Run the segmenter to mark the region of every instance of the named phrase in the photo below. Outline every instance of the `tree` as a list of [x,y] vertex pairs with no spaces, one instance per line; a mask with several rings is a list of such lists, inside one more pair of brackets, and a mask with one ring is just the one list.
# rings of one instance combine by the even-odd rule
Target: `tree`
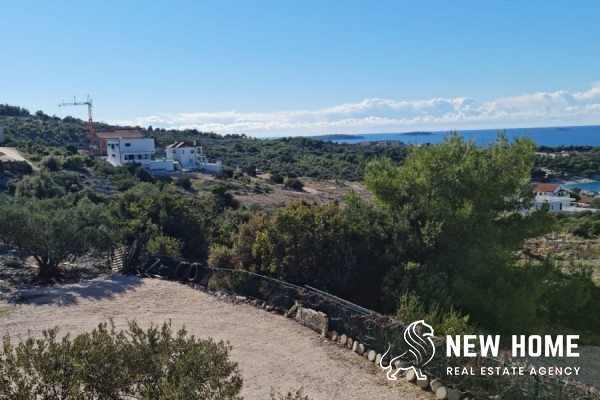
[[[218,206],[218,201],[215,196],[208,195],[192,196],[182,195],[170,185],[166,185],[162,188],[149,183],[139,183],[131,188],[112,199],[110,210],[118,222],[125,243],[132,241],[145,231],[150,235],[159,234],[164,236],[155,238],[156,248],[175,250],[180,246],[181,255],[187,258],[206,260],[208,251],[208,237],[210,217],[214,215]],[[153,224],[157,229],[148,231]]]
[[[240,229],[240,233],[234,245],[244,259],[244,248],[250,247],[247,243],[243,244],[244,238],[253,237],[255,242],[251,245],[254,268],[259,273],[270,274],[286,281],[297,284],[309,284],[364,305],[373,306],[379,299],[382,274],[379,268],[384,268],[386,251],[380,245],[377,230],[378,221],[374,217],[370,224],[366,224],[364,219],[358,217],[357,206],[348,207],[354,215],[350,215],[335,202],[319,205],[311,205],[305,202],[297,202],[278,209],[270,219],[260,215],[252,220],[248,230]],[[369,215],[368,211],[361,215]]]
[[58,267],[60,263],[71,257],[75,257],[93,249],[106,249],[112,241],[111,223],[107,214],[102,207],[85,200],[72,204],[63,198],[49,199],[25,198],[12,199],[2,196],[0,200],[0,240],[14,246],[31,254],[36,261],[39,268],[38,279],[43,280],[49,280],[59,277],[60,273]]
[[[386,283],[388,289],[398,291],[415,290],[420,298],[427,302],[452,305],[476,318],[477,322],[487,327],[516,329],[531,326],[536,314],[535,302],[542,293],[535,279],[537,271],[515,267],[513,261],[515,251],[522,246],[524,239],[541,234],[551,226],[545,210],[523,213],[531,207],[532,192],[528,186],[534,159],[534,142],[526,138],[517,139],[510,145],[505,135],[500,135],[496,142],[487,147],[481,147],[452,133],[439,145],[411,149],[403,166],[398,166],[386,158],[368,163],[365,178],[379,205],[390,213],[396,224],[404,227],[411,248],[406,251],[407,259],[391,272]],[[514,310],[512,315],[508,312],[511,306]]]

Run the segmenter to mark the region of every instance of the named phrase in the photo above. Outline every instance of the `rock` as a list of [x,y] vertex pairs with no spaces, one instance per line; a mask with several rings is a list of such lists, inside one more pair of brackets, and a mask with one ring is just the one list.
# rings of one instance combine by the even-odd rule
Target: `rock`
[[426,390],[429,386],[429,379],[427,378],[423,379],[417,379],[416,382],[419,387],[424,390]]
[[374,361],[377,355],[377,353],[373,350],[369,350],[368,354],[367,352],[367,357],[369,361]]
[[377,353],[375,358],[374,363],[378,365],[380,364],[382,358],[382,354],[378,353]]
[[357,347],[357,352],[360,356],[361,355],[365,354],[366,350],[367,350],[365,345],[361,343],[359,343]]
[[447,390],[444,386],[440,386],[440,387],[436,389],[435,394],[437,399],[440,400],[446,400],[448,399],[447,394],[448,391]]

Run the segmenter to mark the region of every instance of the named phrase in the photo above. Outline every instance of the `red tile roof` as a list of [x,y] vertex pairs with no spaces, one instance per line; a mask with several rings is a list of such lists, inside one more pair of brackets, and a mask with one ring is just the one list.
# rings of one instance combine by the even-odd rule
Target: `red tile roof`
[[179,141],[175,142],[166,146],[166,148],[179,148],[186,147],[184,148],[191,147],[197,147],[195,143],[194,142],[184,141]]
[[553,192],[560,188],[560,184],[549,184],[539,183],[533,190],[533,192]]
[[96,137],[99,139],[108,139],[129,138],[141,138],[144,136],[137,130],[115,130],[113,131],[95,132]]

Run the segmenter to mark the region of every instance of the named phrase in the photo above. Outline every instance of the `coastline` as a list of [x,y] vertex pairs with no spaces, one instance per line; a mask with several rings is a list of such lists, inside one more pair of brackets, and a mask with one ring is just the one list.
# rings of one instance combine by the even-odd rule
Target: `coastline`
[[565,181],[561,183],[566,189],[579,188],[584,191],[593,192],[600,195],[600,181],[592,179],[586,178],[581,179]]

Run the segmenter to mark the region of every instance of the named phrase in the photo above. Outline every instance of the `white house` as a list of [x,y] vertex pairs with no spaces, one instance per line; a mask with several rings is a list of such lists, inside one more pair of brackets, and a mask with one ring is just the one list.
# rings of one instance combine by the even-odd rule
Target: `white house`
[[575,201],[575,198],[571,198],[567,195],[567,191],[559,184],[551,184],[539,183],[533,190],[535,196],[533,200],[533,204],[536,209],[540,208],[545,204],[547,204],[550,212],[571,211],[571,203]]
[[221,170],[221,162],[213,163],[209,163],[207,157],[203,151],[202,147],[197,146],[196,142],[178,141],[166,146],[166,154],[167,158],[179,163],[182,168],[197,169],[201,169],[213,172],[217,172]]
[[155,144],[153,138],[121,138],[117,139],[110,139],[106,141],[107,161],[113,165],[118,166],[130,163],[138,163],[147,166],[151,163],[152,157],[155,152]]
[[545,196],[562,197],[567,195],[567,191],[559,184],[553,184],[541,183],[536,185],[533,191],[536,196]]
[[198,163],[198,154],[202,152],[202,148],[198,148],[195,141],[193,142],[179,141],[174,143],[173,143],[166,146],[166,152],[167,158],[178,161],[184,168],[193,166]]

